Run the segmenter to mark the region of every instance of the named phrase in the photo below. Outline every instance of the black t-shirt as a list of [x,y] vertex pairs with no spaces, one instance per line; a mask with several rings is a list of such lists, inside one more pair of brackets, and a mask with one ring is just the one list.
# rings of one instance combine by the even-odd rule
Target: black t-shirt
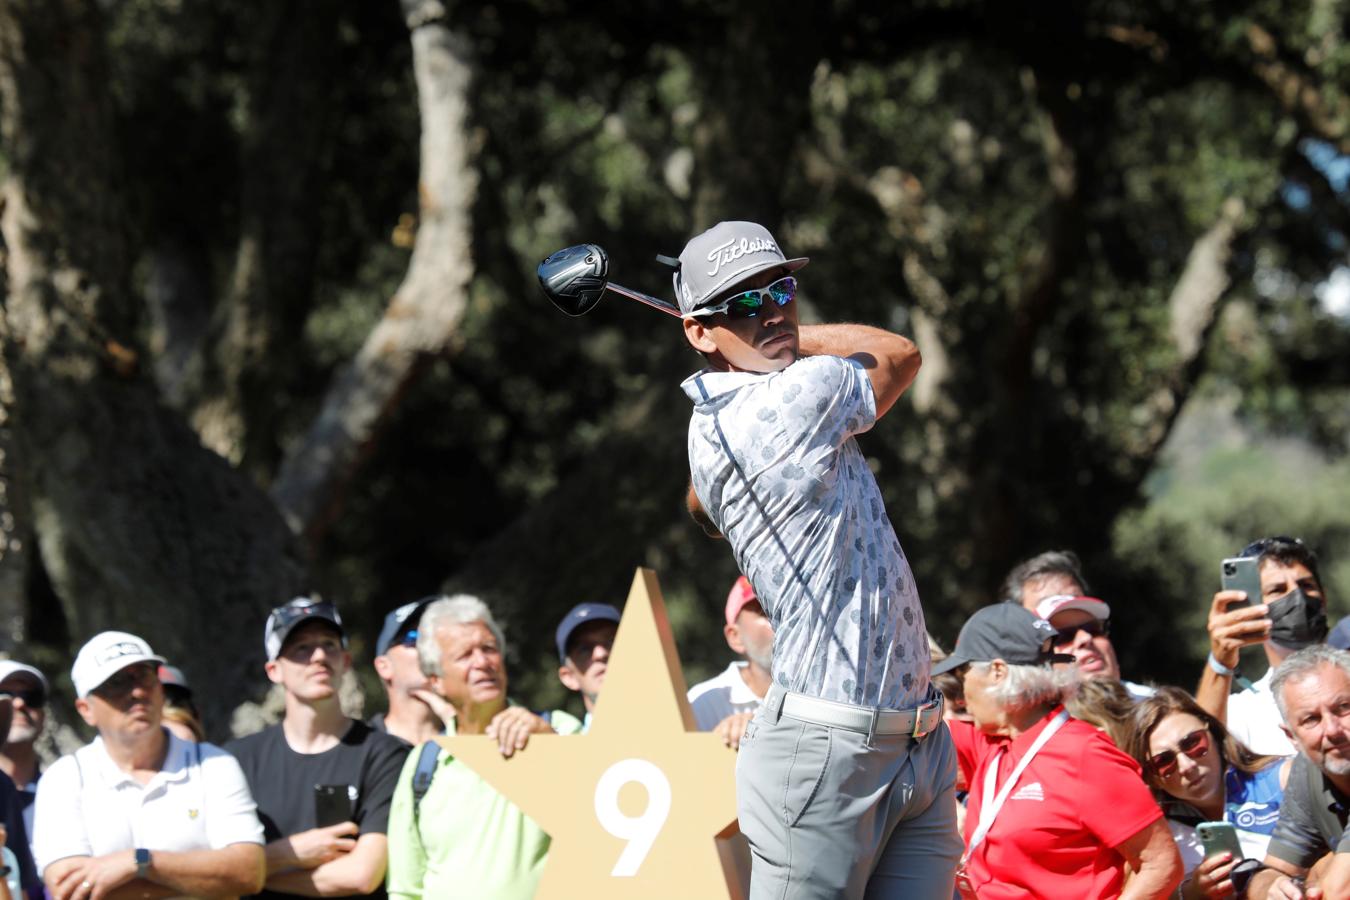
[[[348,785],[356,790],[352,820],[359,826],[360,834],[386,833],[392,795],[409,748],[389,735],[377,733],[363,723],[354,721],[337,746],[318,754],[298,754],[287,743],[280,724],[230,743],[226,749],[238,758],[255,799],[267,842],[316,827],[315,785]],[[296,896],[264,890],[258,898],[280,898]],[[369,896],[383,899],[387,896],[382,886]]]
[[17,789],[11,778],[0,771],[0,821],[4,824],[7,834],[6,846],[12,851],[18,861],[20,878],[24,891],[31,897],[43,897],[43,890],[30,852],[29,839],[23,816],[23,793]]

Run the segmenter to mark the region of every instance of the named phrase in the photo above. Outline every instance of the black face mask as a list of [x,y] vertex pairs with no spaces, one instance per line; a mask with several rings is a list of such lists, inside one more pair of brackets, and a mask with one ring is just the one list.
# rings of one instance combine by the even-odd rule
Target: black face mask
[[1297,650],[1323,641],[1328,633],[1328,624],[1324,601],[1307,596],[1299,587],[1274,601],[1268,601],[1268,616],[1272,622],[1269,638],[1276,644],[1287,649]]

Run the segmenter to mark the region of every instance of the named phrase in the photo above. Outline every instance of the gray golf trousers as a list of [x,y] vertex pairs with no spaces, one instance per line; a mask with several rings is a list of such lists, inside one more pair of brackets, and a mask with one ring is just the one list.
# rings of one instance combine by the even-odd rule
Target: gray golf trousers
[[909,900],[952,900],[955,871],[964,846],[957,830],[954,785],[957,763],[955,749],[945,724],[919,740],[899,735],[869,735],[782,716],[783,689],[774,684],[744,734],[737,762],[738,810],[741,830],[750,844],[752,855],[750,900],[818,900],[902,898]]

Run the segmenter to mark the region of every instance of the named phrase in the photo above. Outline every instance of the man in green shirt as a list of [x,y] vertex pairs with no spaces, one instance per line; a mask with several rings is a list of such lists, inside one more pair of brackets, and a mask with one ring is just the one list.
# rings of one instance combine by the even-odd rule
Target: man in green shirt
[[[533,821],[444,749],[437,754],[430,785],[418,801],[413,784],[422,752],[416,749],[407,760],[394,795],[389,825],[390,851],[387,889],[390,898],[474,898],[478,900],[529,900],[535,893],[551,839]],[[557,710],[546,719],[508,701],[503,634],[486,605],[476,598],[461,595],[432,602],[422,615],[417,643],[418,654],[433,689],[447,700],[456,713],[446,729],[455,734],[485,734],[496,741],[505,757],[525,748],[532,733],[577,733],[581,722]]]

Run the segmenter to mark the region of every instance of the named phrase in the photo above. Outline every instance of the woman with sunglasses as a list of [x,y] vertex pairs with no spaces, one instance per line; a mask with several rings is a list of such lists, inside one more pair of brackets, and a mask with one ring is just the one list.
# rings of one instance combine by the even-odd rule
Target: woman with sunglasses
[[1277,821],[1289,762],[1278,757],[1255,755],[1230,735],[1218,720],[1202,709],[1185,690],[1165,686],[1135,707],[1128,746],[1131,754],[1143,767],[1145,779],[1158,799],[1181,854],[1186,873],[1181,895],[1184,899],[1233,897],[1232,872],[1239,860],[1222,853],[1206,859],[1196,828],[1199,823],[1225,821],[1236,827],[1244,858],[1262,860]]
[[[1075,691],[1080,677],[1075,668],[1053,668],[1072,659],[1051,649],[1054,630],[1046,621],[1016,604],[1000,603],[977,611],[962,628],[952,655],[934,666],[933,672],[960,671],[971,723],[947,722],[971,789],[964,831],[967,848],[958,871],[957,886],[961,900],[1030,900],[1034,898],[1155,899],[1172,896],[1183,875],[1174,841],[1153,798],[1139,777],[1138,766],[1094,726],[1071,718],[1063,704]],[[1135,874],[1126,881],[1127,867]]]

